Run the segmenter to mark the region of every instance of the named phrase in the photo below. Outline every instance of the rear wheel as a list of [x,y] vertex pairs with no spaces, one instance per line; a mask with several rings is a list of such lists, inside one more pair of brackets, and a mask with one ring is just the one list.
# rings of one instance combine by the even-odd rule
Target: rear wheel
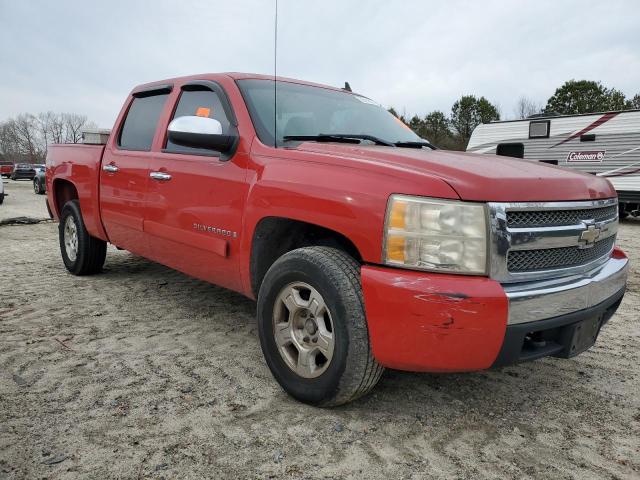
[[75,275],[86,275],[100,272],[106,257],[106,242],[89,235],[84,225],[78,201],[74,200],[66,203],[62,210],[59,226],[59,240],[62,257],[67,270]]
[[302,402],[320,406],[335,406],[354,400],[370,391],[377,383],[384,369],[372,357],[360,283],[359,264],[350,256],[339,250],[327,247],[308,247],[295,250],[284,255],[274,263],[267,273],[261,286],[258,301],[258,319],[261,344],[267,363],[274,376],[286,392]]
[[0,193],[0,204],[2,204],[3,203],[5,194],[4,193]]

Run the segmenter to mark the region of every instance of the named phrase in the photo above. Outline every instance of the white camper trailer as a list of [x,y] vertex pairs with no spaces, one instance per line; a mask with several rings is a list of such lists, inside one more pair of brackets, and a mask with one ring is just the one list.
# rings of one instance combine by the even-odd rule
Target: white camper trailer
[[640,216],[640,110],[629,110],[592,114],[557,116],[535,116],[524,120],[502,121],[479,125],[473,132],[467,147],[469,152],[503,155],[543,162],[574,169],[608,178],[617,190],[619,197],[621,218],[630,213]]

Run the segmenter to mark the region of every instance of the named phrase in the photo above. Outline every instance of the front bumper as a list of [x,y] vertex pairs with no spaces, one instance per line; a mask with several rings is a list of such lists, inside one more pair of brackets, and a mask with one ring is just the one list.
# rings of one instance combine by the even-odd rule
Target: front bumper
[[613,315],[623,297],[629,261],[621,250],[616,249],[607,263],[584,276],[506,286],[488,278],[456,275],[434,274],[365,265],[361,272],[371,345],[375,358],[385,367],[416,371],[464,371],[484,369],[550,355],[571,357],[571,346],[577,326],[581,321],[597,319],[597,330]]

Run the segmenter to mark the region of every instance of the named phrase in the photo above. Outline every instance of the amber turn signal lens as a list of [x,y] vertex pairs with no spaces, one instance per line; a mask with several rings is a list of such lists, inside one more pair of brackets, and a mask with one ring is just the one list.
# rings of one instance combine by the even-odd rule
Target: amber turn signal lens
[[390,213],[388,228],[395,229],[405,229],[406,225],[406,217],[407,203],[402,201],[394,201],[391,207],[392,209]]
[[404,236],[396,236],[390,235],[387,239],[386,251],[387,255],[387,260],[391,261],[400,262],[404,262],[405,258],[405,248],[406,240]]

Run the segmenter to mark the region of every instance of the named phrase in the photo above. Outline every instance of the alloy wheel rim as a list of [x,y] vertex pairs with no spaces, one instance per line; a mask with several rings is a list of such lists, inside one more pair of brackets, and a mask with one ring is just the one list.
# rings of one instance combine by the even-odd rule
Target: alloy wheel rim
[[72,216],[68,216],[65,222],[64,229],[64,240],[65,250],[68,258],[73,262],[76,260],[78,249],[78,238],[77,227],[74,219]]
[[273,313],[273,332],[276,345],[282,358],[290,369],[303,378],[316,378],[326,371],[330,364],[333,356],[335,345],[335,336],[331,314],[323,298],[317,290],[307,283],[301,282],[295,282],[285,286],[276,297]]

